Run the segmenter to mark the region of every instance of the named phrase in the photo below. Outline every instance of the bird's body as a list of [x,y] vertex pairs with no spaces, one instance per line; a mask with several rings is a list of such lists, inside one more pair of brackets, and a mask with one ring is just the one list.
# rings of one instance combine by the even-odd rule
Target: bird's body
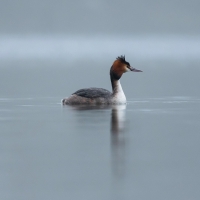
[[121,56],[116,59],[113,64],[110,70],[110,76],[112,87],[112,93],[109,91],[105,89],[101,88],[91,88],[81,89],[75,92],[69,97],[62,100],[63,105],[70,104],[125,104],[126,102],[126,98],[120,83],[120,79],[123,73],[130,71],[141,72],[141,70],[135,70],[137,69],[131,67],[129,63],[125,61],[125,57]]

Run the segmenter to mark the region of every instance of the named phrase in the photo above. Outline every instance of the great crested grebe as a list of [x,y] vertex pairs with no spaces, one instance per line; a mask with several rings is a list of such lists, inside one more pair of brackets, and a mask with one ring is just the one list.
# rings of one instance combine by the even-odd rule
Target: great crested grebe
[[123,73],[131,71],[134,72],[143,72],[140,70],[138,70],[130,66],[129,62],[125,61],[125,56],[119,56],[121,57],[117,57],[110,69],[110,76],[112,87],[112,93],[109,91],[105,89],[101,88],[91,88],[81,89],[75,92],[69,97],[62,100],[62,104],[64,105],[69,104],[125,104],[126,102],[126,98],[120,83],[120,79]]

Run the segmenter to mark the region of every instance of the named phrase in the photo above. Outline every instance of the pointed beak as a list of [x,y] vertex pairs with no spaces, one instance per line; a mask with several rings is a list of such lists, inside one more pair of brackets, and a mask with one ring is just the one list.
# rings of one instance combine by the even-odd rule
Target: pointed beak
[[143,72],[140,70],[136,69],[132,67],[130,67],[130,70],[134,72]]

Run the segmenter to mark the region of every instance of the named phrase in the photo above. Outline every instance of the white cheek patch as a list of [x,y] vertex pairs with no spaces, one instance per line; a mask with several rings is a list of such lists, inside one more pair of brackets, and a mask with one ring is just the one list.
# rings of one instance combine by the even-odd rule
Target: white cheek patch
[[126,67],[125,70],[125,72],[130,72],[131,70],[130,69]]

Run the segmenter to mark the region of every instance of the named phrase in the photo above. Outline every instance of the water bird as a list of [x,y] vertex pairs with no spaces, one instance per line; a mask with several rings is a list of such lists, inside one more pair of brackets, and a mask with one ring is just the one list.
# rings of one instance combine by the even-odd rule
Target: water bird
[[123,91],[122,87],[120,83],[120,79],[123,74],[123,73],[130,72],[143,72],[130,66],[129,62],[125,61],[125,56],[120,56],[116,58],[116,59],[113,63],[110,69],[110,77],[112,88],[112,92],[102,88],[93,88],[95,87],[89,88],[81,89],[75,92],[68,97],[63,99],[62,102],[63,105],[71,104],[87,104],[91,105],[100,104],[125,104],[126,102],[126,97]]

